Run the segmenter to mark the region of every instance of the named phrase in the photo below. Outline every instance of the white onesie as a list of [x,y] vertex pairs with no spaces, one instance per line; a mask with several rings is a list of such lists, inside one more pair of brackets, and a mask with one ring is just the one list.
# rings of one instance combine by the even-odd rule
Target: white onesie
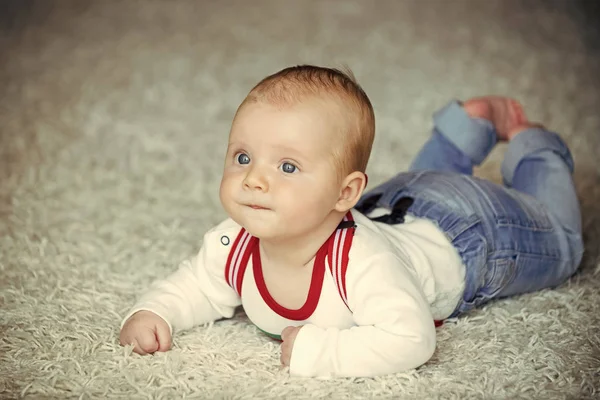
[[157,281],[130,311],[124,321],[135,312],[145,310],[154,312],[166,320],[172,330],[181,330],[218,319],[232,317],[236,306],[242,305],[250,320],[261,330],[276,339],[285,327],[303,325],[294,343],[290,366],[291,374],[297,376],[371,376],[404,371],[424,364],[431,356],[435,348],[435,330],[433,321],[447,318],[456,308],[464,289],[464,266],[456,250],[438,227],[428,220],[406,216],[404,224],[392,225],[375,222],[353,209],[345,217],[354,227],[338,228],[321,248],[315,257],[310,288],[304,306],[294,311],[278,304],[270,295],[263,279],[257,240],[229,218],[205,234],[202,247],[197,256],[182,263],[179,269],[166,279]]

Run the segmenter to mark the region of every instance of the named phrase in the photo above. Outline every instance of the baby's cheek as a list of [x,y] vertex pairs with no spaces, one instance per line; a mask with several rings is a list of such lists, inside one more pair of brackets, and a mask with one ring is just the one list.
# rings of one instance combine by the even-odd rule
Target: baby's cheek
[[231,180],[224,177],[221,182],[219,192],[219,196],[221,203],[226,210],[229,211],[229,207],[232,200],[233,192],[232,194],[233,189]]
[[219,193],[219,197],[222,204],[225,205],[226,193],[227,192],[226,181],[223,179],[220,184]]
[[316,194],[311,195],[313,196],[299,196],[295,203],[296,204],[293,215],[299,225],[314,225],[314,224],[322,221],[327,213],[323,206],[323,202],[318,200]]
[[319,210],[323,210],[327,209],[331,207],[332,200],[330,195],[322,190],[313,189],[313,190],[308,189],[308,190],[303,191],[302,198],[302,202],[305,206],[310,208],[314,214]]

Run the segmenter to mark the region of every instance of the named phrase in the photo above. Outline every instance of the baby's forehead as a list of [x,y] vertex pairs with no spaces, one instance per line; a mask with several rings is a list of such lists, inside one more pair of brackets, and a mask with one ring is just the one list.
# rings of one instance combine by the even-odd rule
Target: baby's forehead
[[303,121],[302,117],[309,117],[320,122],[326,122],[331,126],[339,129],[332,129],[331,134],[351,122],[356,113],[351,109],[351,105],[343,103],[338,99],[327,96],[312,96],[299,99],[293,102],[278,102],[259,100],[253,100],[242,103],[233,122],[243,122],[240,120],[246,120],[258,118],[270,118],[275,119],[280,117],[280,114],[286,114],[289,116],[295,116],[299,123]]
[[289,106],[285,106],[261,103],[255,103],[247,104],[239,110],[233,125],[230,136],[230,142],[249,142],[281,145],[283,147],[297,146],[299,151],[320,147],[321,150],[335,147],[342,139],[339,135],[341,125],[340,121],[342,117],[339,111],[324,102],[304,102]]

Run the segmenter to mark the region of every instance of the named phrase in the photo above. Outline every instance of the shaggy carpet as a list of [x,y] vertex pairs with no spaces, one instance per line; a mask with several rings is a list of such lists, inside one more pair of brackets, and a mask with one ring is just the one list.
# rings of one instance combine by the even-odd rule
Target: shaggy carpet
[[[0,5],[0,398],[182,398],[225,399],[260,398],[572,399],[600,397],[600,264],[600,171],[597,154],[600,149],[600,62],[597,26],[584,2],[399,0],[197,1],[1,1]],[[513,95],[522,101],[529,115],[561,133],[572,148],[577,163],[576,180],[582,204],[587,252],[579,273],[558,289],[498,301],[439,328],[438,347],[432,359],[418,370],[370,379],[296,379],[279,367],[279,346],[248,323],[241,310],[235,318],[176,334],[173,351],[143,358],[118,345],[118,327],[125,312],[152,281],[171,272],[180,260],[197,252],[203,232],[226,217],[217,200],[222,158],[232,114],[251,86],[265,75],[298,62],[351,67],[372,99],[379,128],[368,172],[373,186],[405,167],[429,134],[432,112],[450,99],[490,93]],[[504,148],[500,145],[477,174],[496,180]]]

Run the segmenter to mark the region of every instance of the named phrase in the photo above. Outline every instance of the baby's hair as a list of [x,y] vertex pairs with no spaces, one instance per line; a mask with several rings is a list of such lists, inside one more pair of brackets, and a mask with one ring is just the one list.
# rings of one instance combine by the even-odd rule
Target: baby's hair
[[342,116],[346,119],[342,133],[342,146],[334,150],[334,159],[340,175],[356,171],[365,172],[370,155],[375,133],[375,119],[372,105],[368,97],[356,80],[350,69],[346,67],[342,70],[308,65],[300,65],[286,68],[261,80],[251,91],[239,107],[238,111],[246,104],[258,102],[264,102],[281,107],[288,107],[310,98],[329,98],[337,102],[340,107]]

